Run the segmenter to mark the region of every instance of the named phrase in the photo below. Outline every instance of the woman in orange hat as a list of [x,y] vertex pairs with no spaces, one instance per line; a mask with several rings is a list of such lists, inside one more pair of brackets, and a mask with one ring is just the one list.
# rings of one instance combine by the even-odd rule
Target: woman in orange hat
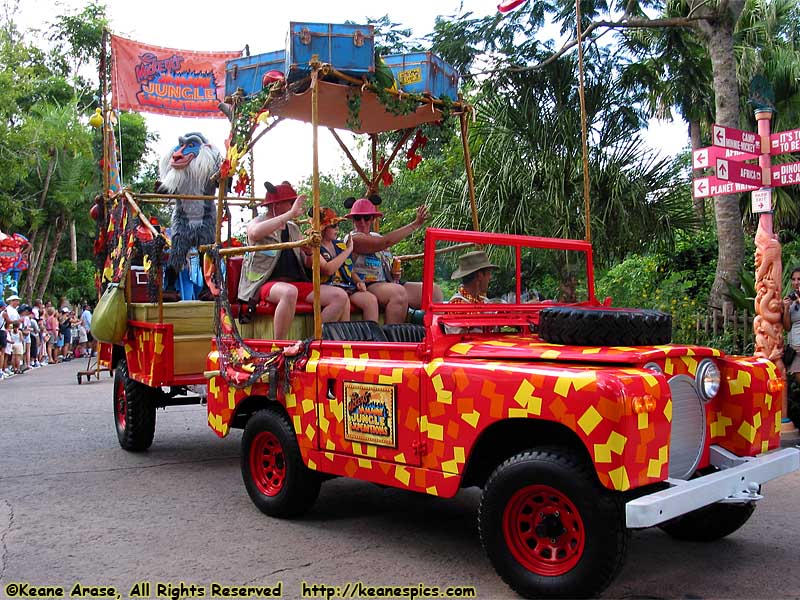
[[[369,291],[377,296],[380,305],[385,307],[387,323],[405,322],[408,307],[420,309],[422,300],[422,282],[395,282],[391,269],[391,256],[387,251],[390,247],[406,238],[412,233],[423,226],[428,214],[425,206],[418,206],[415,220],[384,235],[371,230],[374,219],[383,215],[375,206],[381,202],[381,197],[374,193],[370,198],[346,199],[345,206],[351,210],[347,217],[353,220],[354,231],[352,233],[354,270],[366,283]],[[442,302],[442,293],[438,286],[434,286],[433,295],[433,302],[438,303]]]
[[364,320],[377,322],[379,313],[378,302],[376,296],[368,292],[366,286],[357,273],[353,272],[353,262],[351,258],[353,247],[352,237],[346,243],[337,237],[337,224],[346,218],[337,216],[333,209],[326,207],[321,207],[320,226],[322,237],[320,249],[320,270],[324,280],[324,284],[337,286],[343,289],[349,294],[351,303],[360,309]]
[[[245,302],[240,315],[240,323],[248,323],[253,318],[259,299],[276,304],[274,315],[274,331],[276,339],[285,339],[293,320],[298,297],[310,303],[313,299],[313,286],[306,271],[311,262],[311,256],[298,247],[290,250],[266,250],[246,253],[243,263],[238,292],[240,301]],[[255,217],[246,227],[249,246],[302,240],[303,236],[294,220],[303,213],[307,196],[297,194],[290,184],[285,182],[275,186],[266,181],[267,193],[262,205],[268,207],[267,214]],[[337,321],[349,318],[349,298],[344,290],[331,286],[323,286],[320,291],[323,322]]]

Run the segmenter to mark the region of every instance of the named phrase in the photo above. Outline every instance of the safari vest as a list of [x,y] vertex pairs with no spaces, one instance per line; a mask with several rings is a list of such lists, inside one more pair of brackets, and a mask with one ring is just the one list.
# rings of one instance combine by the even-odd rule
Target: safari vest
[[[269,280],[277,264],[281,250],[265,250],[246,253],[241,271],[238,292],[239,300],[248,301],[252,298],[257,298],[262,285]],[[253,245],[271,244],[280,243],[282,229],[278,229],[262,239],[255,241]],[[294,222],[288,221],[289,241],[296,241],[301,239],[301,233],[298,226]],[[300,265],[304,264],[304,254],[300,248],[292,248]]]

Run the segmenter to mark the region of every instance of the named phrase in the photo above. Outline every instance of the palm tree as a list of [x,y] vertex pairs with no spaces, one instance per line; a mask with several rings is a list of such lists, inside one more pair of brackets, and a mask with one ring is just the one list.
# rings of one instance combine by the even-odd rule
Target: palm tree
[[[711,79],[711,66],[705,49],[692,29],[683,27],[639,29],[623,31],[622,44],[637,59],[622,68],[622,82],[627,88],[640,90],[645,96],[648,115],[663,120],[672,120],[672,108],[689,124],[689,139],[693,150],[702,147],[702,130],[708,131],[713,122],[714,96]],[[705,220],[705,207],[703,199],[694,199],[693,204],[695,215],[699,223]],[[670,2],[665,9],[664,18],[679,17],[681,8],[676,2]],[[702,175],[698,170],[695,175]]]
[[[580,136],[574,134],[581,129],[576,86],[576,64],[572,58],[562,58],[541,70],[518,73],[506,88],[488,84],[477,100],[477,119],[470,132],[480,222],[483,230],[558,237],[583,238],[585,230]],[[589,162],[590,173],[592,232],[600,262],[623,258],[627,253],[660,245],[669,247],[677,230],[694,224],[679,166],[669,159],[657,159],[638,134],[643,117],[635,108],[636,102],[617,81],[614,68],[616,57],[603,50],[593,49],[587,65],[586,101],[591,136]],[[448,179],[437,182],[439,208],[436,224],[468,227],[470,214],[465,181]],[[461,215],[454,224],[450,215]]]

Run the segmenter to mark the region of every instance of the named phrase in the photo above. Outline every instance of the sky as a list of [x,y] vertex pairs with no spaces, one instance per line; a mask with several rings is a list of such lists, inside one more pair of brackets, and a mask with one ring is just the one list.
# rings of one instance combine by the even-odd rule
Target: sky
[[[479,16],[495,12],[497,0],[374,0],[368,3],[349,0],[305,0],[298,3],[243,0],[236,2],[217,1],[105,0],[113,33],[139,42],[185,50],[236,51],[248,44],[252,55],[283,49],[290,20],[340,24],[346,20],[364,23],[367,17],[378,18],[385,14],[420,38],[432,31],[436,17],[455,15],[470,11]],[[310,175],[312,167],[311,126],[301,123],[284,121],[263,137],[254,150],[256,195],[263,193],[263,181],[298,181]],[[160,140],[154,146],[159,157],[176,145],[178,136],[189,131],[200,131],[222,150],[230,129],[227,119],[192,119],[145,114],[149,129],[159,134]],[[14,18],[21,28],[45,28],[49,19],[86,5],[86,0],[19,0],[19,11]],[[687,144],[686,125],[679,121],[675,123],[651,121],[650,130],[644,134],[647,141],[664,154],[674,155]],[[329,173],[349,168],[349,162],[328,132],[323,129],[320,133],[320,172]],[[354,136],[342,132],[345,141],[353,140]],[[124,154],[124,132],[122,132],[122,150]]]

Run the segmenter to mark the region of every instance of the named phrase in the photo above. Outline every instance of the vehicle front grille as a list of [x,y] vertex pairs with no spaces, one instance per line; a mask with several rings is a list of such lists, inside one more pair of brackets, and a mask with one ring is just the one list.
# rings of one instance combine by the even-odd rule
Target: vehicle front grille
[[704,405],[696,390],[693,379],[684,375],[672,377],[669,382],[672,398],[672,422],[669,457],[669,477],[677,479],[687,479],[692,476],[699,462],[705,445],[706,429],[706,418]]

